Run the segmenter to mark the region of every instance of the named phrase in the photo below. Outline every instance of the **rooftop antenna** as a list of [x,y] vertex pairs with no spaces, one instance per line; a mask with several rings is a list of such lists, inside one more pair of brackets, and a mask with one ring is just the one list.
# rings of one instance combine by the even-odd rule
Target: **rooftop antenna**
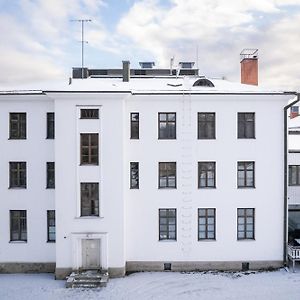
[[81,77],[83,80],[84,76],[84,44],[89,42],[84,40],[84,23],[90,22],[93,20],[89,19],[73,19],[75,20],[71,20],[71,22],[80,22],[81,24]]

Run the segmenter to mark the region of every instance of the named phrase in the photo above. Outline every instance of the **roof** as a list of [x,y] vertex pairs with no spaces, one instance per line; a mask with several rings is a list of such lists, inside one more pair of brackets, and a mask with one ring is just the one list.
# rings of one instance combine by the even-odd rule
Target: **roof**
[[207,78],[213,83],[214,87],[198,86],[192,86],[198,79],[206,77],[194,76],[181,76],[177,78],[174,76],[163,76],[161,77],[139,77],[131,78],[129,82],[123,82],[122,78],[100,78],[72,79],[71,85],[67,81],[63,82],[48,82],[38,83],[28,86],[22,86],[15,88],[0,89],[0,94],[38,94],[56,92],[110,92],[140,94],[146,93],[151,94],[163,93],[168,94],[188,93],[191,94],[273,94],[293,94],[296,92],[290,91],[271,90],[258,86],[248,85],[215,78]]

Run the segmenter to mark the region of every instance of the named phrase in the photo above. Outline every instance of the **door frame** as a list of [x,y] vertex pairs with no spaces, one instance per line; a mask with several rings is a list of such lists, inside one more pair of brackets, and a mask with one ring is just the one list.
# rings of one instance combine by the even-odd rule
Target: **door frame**
[[83,265],[82,258],[82,240],[87,239],[96,239],[100,240],[100,267],[104,270],[108,270],[108,261],[107,240],[107,233],[72,233],[72,269],[75,270],[81,269]]

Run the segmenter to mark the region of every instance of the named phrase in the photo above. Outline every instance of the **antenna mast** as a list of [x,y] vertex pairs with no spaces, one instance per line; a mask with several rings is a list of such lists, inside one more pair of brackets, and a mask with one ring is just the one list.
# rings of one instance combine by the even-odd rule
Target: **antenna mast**
[[80,22],[81,24],[81,74],[82,80],[84,77],[84,44],[89,42],[84,40],[84,23],[90,22],[93,20],[89,19],[73,19],[75,20],[71,20],[71,22]]

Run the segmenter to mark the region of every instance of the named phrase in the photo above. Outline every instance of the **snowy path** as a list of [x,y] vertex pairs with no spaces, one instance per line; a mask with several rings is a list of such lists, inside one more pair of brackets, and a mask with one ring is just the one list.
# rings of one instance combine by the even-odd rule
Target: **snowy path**
[[55,281],[52,274],[22,274],[0,275],[0,299],[3,300],[49,300],[72,299],[76,300],[81,299],[119,299],[131,299],[135,300],[146,299],[187,299],[192,300],[196,299],[223,300],[227,299],[246,300],[266,300],[270,299],[275,300],[279,299],[296,300],[300,300],[300,272],[296,273],[289,273],[284,270],[280,270],[275,272],[268,272],[251,274],[235,273],[220,273],[216,274],[212,273],[176,273],[170,272],[136,273],[124,278],[114,279],[110,280],[107,287],[102,289],[90,290],[66,289],[64,287],[65,281]]

